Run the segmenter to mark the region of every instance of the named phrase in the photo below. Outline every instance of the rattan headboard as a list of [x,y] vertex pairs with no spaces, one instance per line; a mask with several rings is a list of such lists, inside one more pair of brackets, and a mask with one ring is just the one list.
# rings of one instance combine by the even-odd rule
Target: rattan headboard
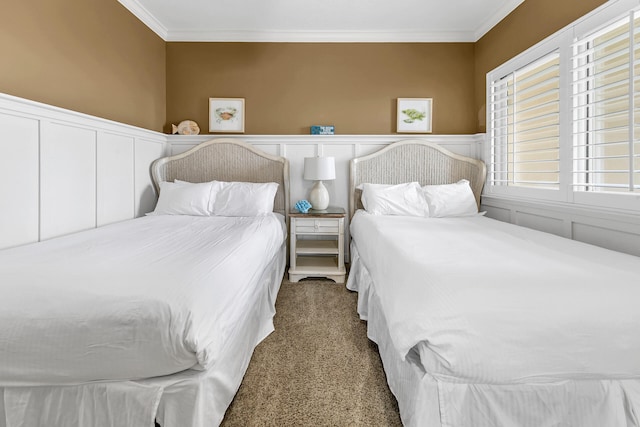
[[455,154],[433,143],[421,140],[404,140],[392,144],[370,155],[350,160],[350,181],[349,200],[350,218],[358,208],[362,208],[361,199],[361,190],[355,188],[362,183],[395,184],[417,181],[422,185],[445,184],[453,183],[463,179],[468,179],[479,206],[480,197],[486,176],[486,168],[483,161]]
[[219,138],[204,142],[181,154],[158,159],[151,164],[151,172],[156,194],[159,194],[159,182],[164,181],[172,181],[176,179],[192,182],[206,182],[214,180],[222,181],[263,182],[274,182],[279,184],[274,203],[274,211],[288,216],[289,210],[289,162],[285,158],[267,154],[240,140],[227,138]]

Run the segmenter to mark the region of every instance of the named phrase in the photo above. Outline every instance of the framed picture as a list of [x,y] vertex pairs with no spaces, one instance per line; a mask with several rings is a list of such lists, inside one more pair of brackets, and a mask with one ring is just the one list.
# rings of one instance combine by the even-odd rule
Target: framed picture
[[432,98],[397,98],[397,133],[432,133]]
[[209,98],[209,132],[232,133],[244,133],[245,109],[245,98]]

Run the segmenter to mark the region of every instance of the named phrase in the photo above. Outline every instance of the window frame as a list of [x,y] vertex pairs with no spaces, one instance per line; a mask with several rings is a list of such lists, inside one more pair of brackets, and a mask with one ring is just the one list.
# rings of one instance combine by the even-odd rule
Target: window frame
[[574,191],[574,155],[572,94],[573,88],[572,62],[573,46],[578,36],[583,37],[593,33],[598,29],[619,21],[622,16],[640,8],[637,0],[613,0],[603,5],[486,74],[486,120],[487,126],[485,156],[489,173],[493,172],[492,155],[494,147],[493,128],[491,105],[492,87],[493,82],[524,68],[557,50],[560,60],[560,94],[559,189],[534,188],[504,185],[492,185],[488,178],[484,194],[505,198],[522,199],[533,199],[545,202],[567,204],[635,212],[640,211],[640,191],[624,193],[615,193],[580,191]]

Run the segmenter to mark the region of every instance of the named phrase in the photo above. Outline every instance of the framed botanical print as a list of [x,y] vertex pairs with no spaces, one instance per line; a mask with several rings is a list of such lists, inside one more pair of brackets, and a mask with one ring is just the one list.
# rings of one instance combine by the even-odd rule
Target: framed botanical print
[[397,103],[397,133],[432,133],[432,98],[398,98]]

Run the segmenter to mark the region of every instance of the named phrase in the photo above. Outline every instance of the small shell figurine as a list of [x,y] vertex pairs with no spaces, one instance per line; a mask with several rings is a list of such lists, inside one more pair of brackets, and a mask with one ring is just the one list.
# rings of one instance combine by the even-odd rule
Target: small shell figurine
[[307,213],[312,206],[307,200],[300,200],[295,204],[295,208],[301,213]]
[[194,121],[189,120],[185,120],[176,125],[172,124],[172,134],[189,135],[198,135],[200,131],[198,124]]

